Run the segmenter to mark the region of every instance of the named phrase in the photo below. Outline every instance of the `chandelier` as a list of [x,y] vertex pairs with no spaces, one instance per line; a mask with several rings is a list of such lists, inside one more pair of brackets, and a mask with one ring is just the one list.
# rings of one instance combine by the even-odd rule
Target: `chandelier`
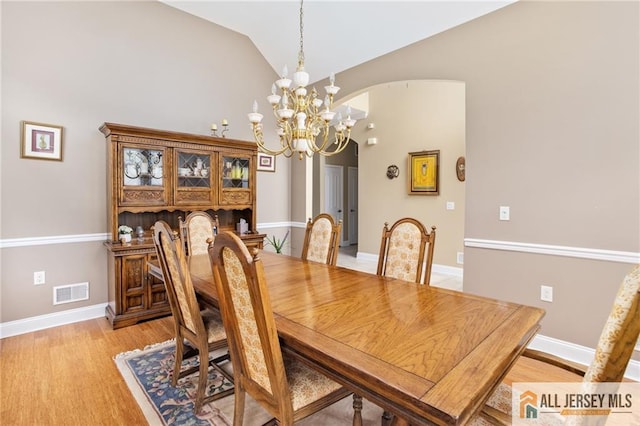
[[[281,77],[272,85],[271,94],[267,97],[277,121],[277,134],[280,140],[280,148],[275,150],[267,148],[264,143],[262,121],[263,115],[259,113],[257,101],[253,102],[253,110],[248,115],[259,150],[272,155],[283,155],[288,158],[298,153],[300,160],[305,156],[310,157],[314,154],[329,156],[342,152],[348,144],[352,127],[356,124],[356,120],[351,118],[351,110],[348,105],[345,112],[347,116],[344,120],[342,115],[331,110],[333,106],[333,98],[340,88],[335,85],[335,75],[331,73],[329,86],[325,86],[326,96],[322,100],[314,87],[309,93],[306,88],[309,81],[309,75],[304,69],[303,32],[303,0],[301,0],[299,13],[300,45],[298,56],[297,68],[292,80],[287,78],[289,73],[285,64]],[[281,94],[276,93],[279,88]]]

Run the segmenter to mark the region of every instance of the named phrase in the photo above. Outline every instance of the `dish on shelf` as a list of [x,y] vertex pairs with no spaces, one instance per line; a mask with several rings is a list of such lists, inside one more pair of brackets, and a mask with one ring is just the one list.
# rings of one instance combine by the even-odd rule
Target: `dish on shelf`
[[191,176],[193,175],[193,171],[191,169],[187,168],[179,168],[178,171],[179,176]]

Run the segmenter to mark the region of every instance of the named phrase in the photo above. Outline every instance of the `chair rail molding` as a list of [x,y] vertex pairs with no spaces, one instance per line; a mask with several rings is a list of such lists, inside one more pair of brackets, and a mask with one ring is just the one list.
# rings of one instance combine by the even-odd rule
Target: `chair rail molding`
[[615,262],[635,264],[640,263],[640,252],[632,252],[608,250],[590,248],[586,248],[539,244],[518,242],[465,238],[464,243],[465,247],[510,251],[570,257]]
[[[82,234],[66,235],[50,236],[32,237],[10,238],[0,239],[0,249],[7,248],[12,248],[34,246],[59,244],[63,244],[98,241],[103,242],[111,239],[111,233],[93,233],[91,234]],[[286,221],[282,222],[258,223],[257,228],[261,229],[284,228],[288,227],[297,228],[306,228],[306,222],[295,222]]]
[[0,239],[0,248],[9,248],[33,246],[59,244],[63,244],[83,242],[104,241],[111,238],[111,235],[107,233],[96,233],[92,234],[85,234],[67,235],[55,236],[33,237],[14,238],[4,239]]

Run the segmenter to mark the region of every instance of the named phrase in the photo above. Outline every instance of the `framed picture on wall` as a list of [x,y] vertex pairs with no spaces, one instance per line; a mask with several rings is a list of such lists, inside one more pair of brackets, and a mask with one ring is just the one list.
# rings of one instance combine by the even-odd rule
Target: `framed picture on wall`
[[27,158],[47,160],[62,161],[63,127],[49,124],[38,123],[26,121],[22,121],[21,158]]
[[430,151],[422,151],[409,153],[409,195],[439,195],[439,162],[440,150],[432,150]]
[[257,157],[257,171],[275,172],[275,156],[264,153],[258,152]]

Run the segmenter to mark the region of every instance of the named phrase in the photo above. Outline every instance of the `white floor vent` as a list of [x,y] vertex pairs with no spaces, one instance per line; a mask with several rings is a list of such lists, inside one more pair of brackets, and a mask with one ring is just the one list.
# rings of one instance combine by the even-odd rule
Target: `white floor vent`
[[89,300],[89,282],[74,284],[62,286],[58,286],[53,288],[53,303],[54,305],[78,301],[85,300]]

